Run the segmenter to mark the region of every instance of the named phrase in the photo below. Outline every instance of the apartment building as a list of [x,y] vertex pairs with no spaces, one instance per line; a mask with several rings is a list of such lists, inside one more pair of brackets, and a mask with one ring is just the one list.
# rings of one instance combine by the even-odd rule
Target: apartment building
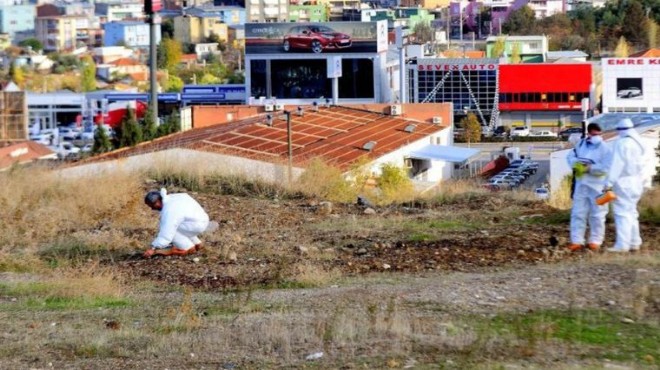
[[[511,56],[517,47],[522,63],[540,63],[545,62],[546,55],[548,51],[548,38],[544,35],[539,35],[537,36],[503,36],[505,44],[504,53],[508,62],[511,63]],[[486,45],[486,54],[487,58],[497,58],[498,56],[494,55],[493,50],[500,37],[492,36],[487,38]]]
[[123,1],[108,2],[100,3],[96,2],[95,7],[96,15],[100,18],[103,23],[110,22],[128,20],[141,20],[145,19],[144,10],[144,5],[143,1],[125,0]]
[[188,8],[183,11],[185,15],[200,17],[216,18],[229,26],[244,24],[246,19],[245,10],[244,8],[236,6],[220,6],[204,5],[202,6]]
[[87,45],[90,41],[90,31],[89,19],[84,16],[49,16],[45,17],[36,17],[35,24],[36,38],[42,42],[45,51],[62,51],[71,50],[82,45]]
[[288,22],[289,0],[246,0],[246,22],[258,23],[269,22]]
[[199,17],[186,14],[182,16],[178,16],[174,18],[174,38],[179,41],[185,44],[195,44],[205,42],[207,38],[214,34],[218,36],[219,40],[226,41],[228,40],[228,25],[217,18],[213,16],[203,16]]
[[34,31],[35,25],[36,9],[34,5],[28,5],[6,5],[0,6],[0,33],[4,33],[9,35],[13,38],[16,33],[28,31]]
[[[122,21],[120,22],[111,22],[103,25],[104,31],[104,46],[126,46],[132,48],[149,48],[150,38],[149,24],[139,21]],[[161,31],[160,27],[156,27],[156,42],[159,43],[161,36]]]
[[290,0],[289,5],[289,21],[294,22],[324,22],[328,21],[328,10],[325,4],[316,0],[305,1],[301,0]]

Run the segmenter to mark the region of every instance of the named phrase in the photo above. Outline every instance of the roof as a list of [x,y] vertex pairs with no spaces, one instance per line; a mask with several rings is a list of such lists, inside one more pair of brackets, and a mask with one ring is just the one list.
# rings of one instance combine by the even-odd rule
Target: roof
[[[320,108],[317,113],[308,107],[302,116],[291,113],[293,152],[293,162],[298,166],[304,167],[310,159],[319,157],[340,168],[347,169],[354,162],[365,157],[375,159],[411,143],[443,130],[443,126],[409,120],[398,117],[362,110],[338,106],[327,108]],[[85,163],[115,159],[141,154],[169,149],[181,148],[225,154],[266,161],[280,163],[287,158],[287,124],[283,114],[275,115],[272,126],[268,126],[266,116],[262,115],[227,124],[210,126],[172,135],[133,147],[112,152],[80,162]],[[363,145],[370,141],[376,142],[375,147],[370,151],[362,149]],[[404,130],[410,125],[415,125],[411,133]]]
[[185,54],[181,55],[180,60],[182,62],[192,61],[196,61],[197,59],[197,54],[193,53],[191,54]]
[[572,51],[547,51],[546,55],[548,59],[570,58],[585,58],[589,55],[579,50],[574,50]]
[[115,25],[120,26],[136,26],[136,25],[148,27],[148,24],[143,21],[130,21],[126,20],[128,21],[116,21],[108,22],[103,24],[104,27]]
[[490,36],[485,40],[488,42],[495,42],[502,37],[504,38],[506,42],[515,41],[536,41],[542,39],[547,39],[547,36],[543,35],[528,35],[524,36],[516,35],[503,35],[501,36]]
[[55,153],[47,147],[41,144],[31,141],[25,141],[0,148],[0,170],[11,166],[15,163],[23,163],[46,157],[52,157]]
[[634,58],[645,57],[653,58],[657,58],[660,57],[660,48],[649,48],[651,49],[644,50],[633,54],[628,57]]
[[486,54],[485,51],[475,50],[469,50],[467,51],[452,49],[443,52],[442,55],[446,58],[459,58],[463,57],[468,58],[475,58],[479,59],[481,58],[485,58]]
[[[538,63],[525,63],[523,64],[500,64],[499,69],[500,92],[505,93],[539,92],[543,93],[558,92],[589,92],[592,81],[592,65],[588,63],[554,64]],[[530,85],[529,81],[535,81]]]
[[114,66],[133,66],[140,65],[142,64],[138,61],[134,59],[130,58],[120,58],[114,61],[107,63]]
[[435,145],[428,145],[418,150],[414,151],[409,154],[410,158],[426,159],[437,160],[455,163],[461,163],[466,161],[478,154],[480,150],[475,149],[451,146]]

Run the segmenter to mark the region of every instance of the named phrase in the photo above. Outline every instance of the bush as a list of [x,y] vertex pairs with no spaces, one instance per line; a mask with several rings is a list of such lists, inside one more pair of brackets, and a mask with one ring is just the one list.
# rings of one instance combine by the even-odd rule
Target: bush
[[385,164],[381,166],[381,174],[378,179],[378,187],[381,192],[381,198],[379,203],[388,203],[409,201],[413,199],[414,195],[414,188],[411,180],[407,175],[406,170],[393,164]]
[[339,202],[350,202],[356,199],[357,193],[354,188],[344,177],[340,169],[329,165],[319,158],[315,158],[310,162],[305,171],[298,179],[295,187],[308,196],[317,196],[330,201]]

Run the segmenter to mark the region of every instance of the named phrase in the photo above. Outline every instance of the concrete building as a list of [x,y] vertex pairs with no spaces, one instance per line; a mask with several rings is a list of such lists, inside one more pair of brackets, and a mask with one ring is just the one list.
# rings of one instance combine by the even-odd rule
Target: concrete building
[[244,48],[245,44],[245,25],[237,25],[233,26],[228,26],[228,42],[232,47],[237,48]]
[[328,21],[328,10],[325,4],[317,0],[305,1],[292,0],[289,4],[289,21],[294,22],[324,22]]
[[35,31],[35,25],[36,9],[34,5],[25,4],[27,5],[16,5],[0,6],[0,33],[4,33],[9,34],[12,38],[17,32],[31,31]]
[[42,42],[45,51],[57,51],[72,50],[82,45],[88,45],[90,38],[88,31],[90,29],[89,20],[86,16],[48,16],[46,17],[40,17],[36,18],[36,38]]
[[246,22],[288,22],[289,0],[246,0],[245,4],[246,8]]
[[420,7],[425,9],[429,9],[444,8],[448,7],[450,3],[450,0],[400,0],[400,6],[405,7]]
[[500,38],[504,38],[505,45],[504,52],[504,56],[507,62],[512,62],[511,58],[515,48],[518,48],[518,50],[522,63],[536,63],[545,62],[546,55],[548,51],[548,38],[544,35],[538,36],[491,36],[486,39],[486,54],[487,58],[496,58],[497,56],[493,55],[493,48]]
[[[110,22],[103,25],[104,31],[104,46],[126,46],[132,48],[145,48],[149,47],[150,37],[149,26],[150,25],[144,22],[132,21],[122,21],[118,22]],[[161,31],[160,27],[157,27],[156,42],[159,43],[161,36]]]
[[108,2],[102,3],[96,2],[95,7],[96,15],[99,16],[103,23],[127,20],[145,20],[144,9],[144,3],[141,1],[114,1],[112,2]]
[[82,162],[68,173],[79,175],[117,168],[120,164],[116,160],[121,159],[121,166],[126,169],[139,169],[158,160],[177,158],[186,158],[205,163],[208,168],[222,168],[224,173],[233,173],[272,182],[286,182],[289,178],[295,179],[303,172],[312,159],[317,158],[332,164],[348,174],[353,164],[364,163],[369,172],[376,176],[380,173],[383,164],[392,164],[407,169],[408,175],[416,184],[427,188],[437,186],[441,181],[450,179],[478,150],[453,147],[453,134],[449,105],[435,105],[435,112],[447,119],[447,125],[443,125],[384,115],[378,108],[371,110],[339,106],[306,110],[301,114],[292,114],[290,118],[292,126],[297,128],[294,138],[290,171],[285,164],[288,156],[286,121],[281,114],[261,114],[236,121],[230,125],[218,124],[198,129],[194,129],[143,144],[138,147],[113,152]]
[[206,4],[201,6],[183,9],[184,15],[187,15],[199,17],[216,18],[229,26],[236,25],[241,25],[245,23],[246,19],[246,11],[244,8],[236,6],[214,6]]
[[191,44],[204,43],[213,34],[217,36],[220,41],[228,41],[228,26],[216,17],[214,16],[199,16],[183,15],[174,18],[174,38],[179,41],[185,44]]
[[660,113],[660,58],[638,57],[634,58],[605,58],[601,60],[602,80],[602,99],[603,113]]

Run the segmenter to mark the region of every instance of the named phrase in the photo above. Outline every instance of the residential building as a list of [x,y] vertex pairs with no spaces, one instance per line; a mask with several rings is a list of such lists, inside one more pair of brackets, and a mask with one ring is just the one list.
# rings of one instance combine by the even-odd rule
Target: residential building
[[388,28],[392,29],[397,26],[401,26],[412,30],[419,22],[429,23],[435,19],[434,15],[430,13],[428,9],[405,7],[400,7],[391,9],[345,9],[343,21],[356,21],[369,22],[383,20],[388,20]]
[[89,24],[89,19],[85,16],[48,16],[46,17],[37,17],[35,26],[36,32],[36,38],[40,40],[44,46],[44,51],[57,51],[72,50],[76,48],[80,45],[88,45],[90,41]]
[[239,49],[244,48],[245,44],[245,25],[237,25],[233,26],[228,26],[228,43],[233,47]]
[[[111,22],[103,25],[104,31],[104,46],[126,46],[132,48],[145,48],[149,47],[150,39],[150,25],[144,22],[134,21],[121,21],[119,22]],[[156,27],[156,42],[159,44],[161,36],[161,31],[160,27]]]
[[3,33],[1,34],[0,35],[0,51],[2,51],[6,49],[7,47],[11,46],[11,36],[8,34]]
[[587,58],[588,58],[588,54],[578,50],[571,51],[550,51],[546,52],[546,61],[550,63],[555,63],[578,62],[586,62]]
[[400,6],[405,7],[420,7],[425,9],[429,9],[444,8],[448,7],[450,3],[450,0],[400,0]]
[[246,22],[255,22],[259,23],[268,22],[288,22],[289,0],[246,0]]
[[179,41],[185,44],[194,44],[206,42],[207,39],[213,34],[217,36],[220,41],[228,41],[228,25],[212,15],[211,17],[203,16],[201,17],[186,15],[174,17],[174,38]]
[[137,60],[130,58],[121,58],[107,64],[99,65],[97,68],[97,76],[107,81],[113,81],[121,79],[127,76],[134,76],[148,73],[148,67]]
[[110,22],[126,20],[145,20],[144,9],[144,5],[143,1],[134,1],[128,0],[126,1],[118,1],[103,3],[96,3],[95,6],[96,14],[100,17],[102,22]]
[[544,35],[540,35],[538,36],[503,36],[499,37],[493,36],[488,37],[486,41],[486,54],[487,58],[491,58],[498,57],[493,55],[493,48],[500,38],[504,38],[505,45],[503,58],[510,63],[512,55],[517,48],[522,63],[534,63],[545,62],[546,55],[548,51],[548,38]]
[[289,21],[294,22],[324,22],[328,21],[328,10],[325,4],[316,0],[307,1],[291,0],[289,4]]
[[246,19],[246,12],[244,8],[236,6],[221,6],[203,5],[203,6],[188,8],[184,9],[184,15],[189,15],[199,17],[203,17],[216,18],[229,26],[234,25],[240,25],[245,23]]
[[607,1],[608,0],[566,0],[566,11],[572,11],[584,6],[590,6],[596,8],[600,8],[604,7],[604,6]]
[[324,0],[329,10],[329,21],[342,21],[344,14],[344,10],[349,9],[359,9],[368,8],[368,5],[364,4],[364,7],[360,0]]
[[195,44],[195,52],[197,59],[201,59],[210,54],[214,54],[218,53],[218,44],[216,43],[197,43],[199,44]]
[[98,47],[94,49],[94,59],[97,63],[104,64],[109,63],[118,59],[130,57],[135,53],[130,49],[123,46],[111,46],[109,47]]
[[8,34],[13,38],[16,33],[24,31],[34,31],[35,25],[36,9],[34,5],[11,5],[9,6],[4,6],[0,7],[0,33],[4,33]]

